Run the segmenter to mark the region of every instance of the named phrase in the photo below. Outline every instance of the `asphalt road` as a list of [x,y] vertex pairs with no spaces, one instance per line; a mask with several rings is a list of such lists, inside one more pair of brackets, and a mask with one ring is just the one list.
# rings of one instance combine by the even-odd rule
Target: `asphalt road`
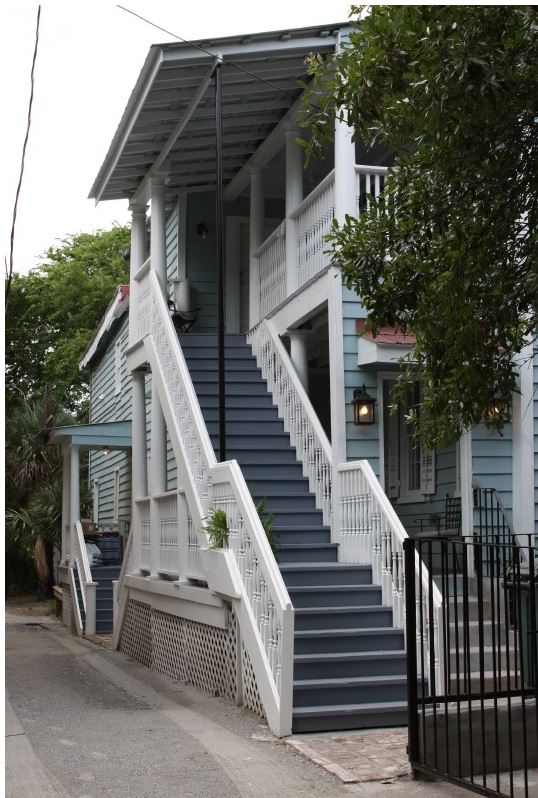
[[394,784],[341,784],[336,778],[296,755],[270,736],[268,729],[253,714],[146,669],[117,652],[107,651],[70,635],[60,624],[40,618],[8,616],[6,628],[6,798],[181,798],[337,798],[354,794],[362,795],[447,797],[468,794],[446,784],[419,784],[403,779]]

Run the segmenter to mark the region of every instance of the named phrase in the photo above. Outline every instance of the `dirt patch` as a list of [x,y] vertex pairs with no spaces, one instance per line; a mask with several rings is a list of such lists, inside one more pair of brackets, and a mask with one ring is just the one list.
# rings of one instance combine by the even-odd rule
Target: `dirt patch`
[[52,606],[52,600],[40,600],[34,595],[19,595],[21,596],[10,597],[5,600],[5,610],[13,615],[28,616],[47,616],[51,610]]

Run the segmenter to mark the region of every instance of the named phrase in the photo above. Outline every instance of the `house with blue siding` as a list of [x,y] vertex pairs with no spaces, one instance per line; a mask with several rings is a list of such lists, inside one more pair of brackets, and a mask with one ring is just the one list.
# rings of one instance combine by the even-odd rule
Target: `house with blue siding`
[[[64,448],[64,501],[61,579],[68,601],[64,619],[84,635],[113,630],[115,646],[143,664],[246,706],[263,717],[279,737],[297,731],[400,725],[406,720],[403,554],[404,539],[420,534],[458,536],[472,542],[477,534],[521,536],[538,530],[538,360],[531,343],[521,359],[521,386],[501,436],[478,425],[453,445],[437,452],[421,449],[409,432],[403,407],[392,412],[391,387],[414,340],[389,327],[374,338],[364,332],[362,299],[345,286],[323,240],[334,220],[361,213],[370,197],[381,194],[392,155],[378,147],[368,151],[342,120],[335,122],[334,141],[321,159],[304,166],[298,124],[306,55],[333,53],[348,33],[345,23],[187,43],[152,46],[90,193],[97,202],[125,198],[132,212],[129,287],[120,286],[82,360],[91,373],[90,421],[86,428],[59,428],[54,437]],[[89,564],[79,512],[78,466],[80,449],[88,449],[94,524],[120,529],[124,539],[122,569],[97,571]],[[210,535],[216,511],[225,511],[225,546],[215,549]],[[439,592],[426,581],[427,609],[436,624],[442,612]],[[222,108],[222,158],[216,157],[215,106]],[[420,404],[420,383],[411,399]]]

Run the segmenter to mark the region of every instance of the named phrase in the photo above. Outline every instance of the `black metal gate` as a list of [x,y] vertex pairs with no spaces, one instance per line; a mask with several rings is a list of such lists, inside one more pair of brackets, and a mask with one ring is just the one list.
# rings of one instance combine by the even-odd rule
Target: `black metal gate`
[[[409,756],[414,774],[442,778],[486,796],[538,796],[538,749],[538,580],[536,576],[536,550],[530,535],[526,546],[516,545],[516,541],[467,543],[462,539],[409,539],[405,541],[406,631],[408,658]],[[436,587],[442,596],[442,612],[438,616],[439,630],[430,605]]]

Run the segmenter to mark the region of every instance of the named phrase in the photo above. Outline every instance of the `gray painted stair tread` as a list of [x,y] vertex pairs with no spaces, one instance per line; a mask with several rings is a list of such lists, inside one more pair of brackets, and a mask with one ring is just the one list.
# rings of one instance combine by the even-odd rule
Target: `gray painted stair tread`
[[325,663],[387,659],[406,660],[406,653],[402,650],[395,649],[393,650],[380,650],[360,652],[347,651],[345,652],[340,652],[296,654],[294,660],[297,664],[313,662]]
[[406,676],[398,675],[378,675],[374,676],[352,677],[337,678],[293,680],[294,689],[305,690],[315,688],[324,689],[337,688],[351,686],[378,686],[381,684],[392,685],[407,684],[407,680]]
[[386,612],[393,609],[385,605],[369,605],[364,607],[350,606],[346,606],[336,607],[332,606],[324,607],[325,606],[302,608],[296,608],[294,613],[304,615],[320,613],[333,614],[353,613],[370,614],[378,612]]
[[[284,550],[299,550],[297,551],[315,549],[313,550],[324,549],[333,549],[338,547],[338,544],[326,543],[289,543],[287,544],[278,544],[278,548]],[[273,513],[278,512],[277,510],[272,510]]]
[[381,591],[381,587],[370,584],[366,585],[348,584],[343,584],[341,585],[324,585],[288,586],[288,591],[291,593],[304,593],[325,592],[333,594],[334,593],[346,591],[369,592],[376,590]]
[[359,713],[364,714],[372,713],[373,714],[379,711],[388,711],[401,710],[407,712],[407,706],[406,702],[378,702],[369,704],[367,703],[361,704],[327,705],[304,707],[299,707],[293,710],[293,717],[307,717],[323,715],[332,715],[337,713],[342,715]]

